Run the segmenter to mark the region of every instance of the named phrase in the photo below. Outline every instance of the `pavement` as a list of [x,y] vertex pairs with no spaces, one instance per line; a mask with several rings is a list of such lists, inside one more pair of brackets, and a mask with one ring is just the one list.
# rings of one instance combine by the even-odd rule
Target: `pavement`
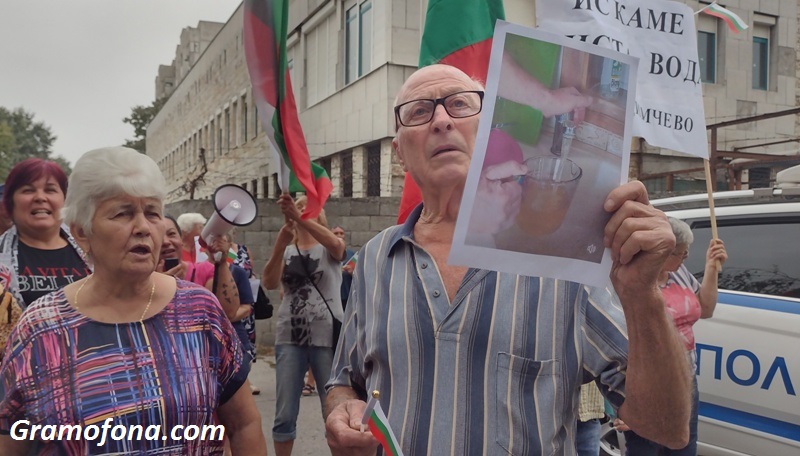
[[[292,454],[294,456],[309,456],[330,455],[330,451],[326,443],[324,425],[322,417],[320,402],[318,395],[301,397],[301,404],[297,424],[297,435]],[[276,401],[275,384],[275,359],[268,349],[266,354],[260,351],[257,360],[251,367],[249,378],[251,384],[260,388],[262,393],[253,396],[262,418],[262,429],[266,438],[270,455],[274,455],[272,432]]]

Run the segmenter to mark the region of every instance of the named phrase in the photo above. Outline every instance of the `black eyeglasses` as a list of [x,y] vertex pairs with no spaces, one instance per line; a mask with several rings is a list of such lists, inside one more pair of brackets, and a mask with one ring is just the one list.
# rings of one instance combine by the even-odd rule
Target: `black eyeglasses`
[[426,124],[432,120],[437,105],[441,104],[447,113],[452,118],[464,118],[474,116],[481,112],[484,93],[483,91],[462,91],[454,93],[442,98],[434,99],[421,99],[409,101],[401,104],[394,108],[396,119],[400,125],[411,127]]

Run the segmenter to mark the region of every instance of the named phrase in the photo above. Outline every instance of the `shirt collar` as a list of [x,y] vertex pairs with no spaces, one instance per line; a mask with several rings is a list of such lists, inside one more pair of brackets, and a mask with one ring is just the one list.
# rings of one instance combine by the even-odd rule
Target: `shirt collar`
[[416,224],[421,214],[423,207],[423,203],[421,203],[413,209],[407,218],[405,222],[397,228],[390,239],[388,253],[391,255],[396,245],[405,237],[412,237],[415,224]]

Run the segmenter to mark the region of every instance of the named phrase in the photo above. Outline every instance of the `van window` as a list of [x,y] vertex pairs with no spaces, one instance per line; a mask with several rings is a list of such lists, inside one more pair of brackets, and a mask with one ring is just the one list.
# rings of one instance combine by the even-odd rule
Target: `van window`
[[[789,297],[800,297],[800,241],[800,219],[775,217],[761,220],[747,219],[718,221],[719,237],[724,241],[729,257],[723,268],[719,281],[719,288],[730,290]],[[695,238],[685,265],[701,281],[703,276],[705,256],[711,237],[711,229],[708,220],[690,222]]]

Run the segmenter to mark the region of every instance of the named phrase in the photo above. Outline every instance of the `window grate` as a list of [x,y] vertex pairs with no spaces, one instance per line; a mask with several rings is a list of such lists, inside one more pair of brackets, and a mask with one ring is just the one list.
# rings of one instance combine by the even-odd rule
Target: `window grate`
[[342,196],[348,198],[353,197],[353,168],[352,151],[342,153],[341,166],[341,180]]
[[381,172],[381,164],[380,145],[378,144],[367,147],[367,196],[380,196]]

